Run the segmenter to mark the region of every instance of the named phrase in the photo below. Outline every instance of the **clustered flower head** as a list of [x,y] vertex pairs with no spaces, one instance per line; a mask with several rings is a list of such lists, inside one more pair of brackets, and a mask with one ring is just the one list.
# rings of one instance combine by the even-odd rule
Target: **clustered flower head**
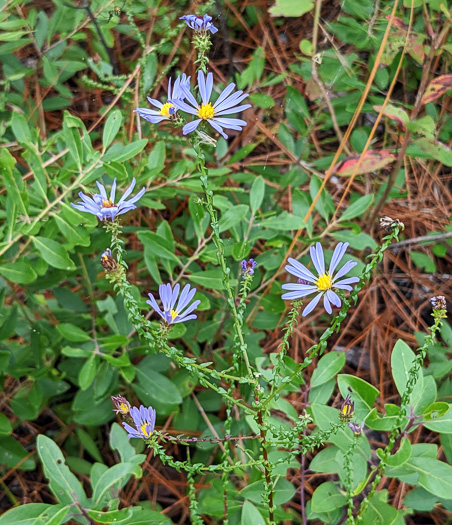
[[362,421],[361,424],[355,423],[348,423],[349,428],[350,428],[356,437],[360,437],[362,435],[364,427],[364,421]]
[[254,273],[254,269],[257,265],[257,261],[256,263],[252,257],[248,261],[244,259],[241,263],[241,268],[243,277],[245,277],[248,275],[253,275]]
[[302,313],[303,317],[309,314],[323,297],[323,304],[326,311],[331,315],[332,311],[331,303],[337,307],[341,307],[341,300],[333,289],[353,290],[350,284],[359,282],[359,278],[355,277],[351,277],[341,280],[336,280],[347,274],[358,263],[351,261],[346,262],[342,268],[333,276],[335,270],[342,259],[346,251],[349,244],[340,242],[335,248],[332,257],[328,271],[325,270],[325,264],[322,246],[318,243],[310,248],[310,253],[312,262],[319,276],[316,276],[302,264],[293,258],[288,259],[289,265],[285,266],[286,271],[302,280],[302,282],[282,284],[282,289],[291,291],[282,295],[282,300],[295,300],[312,294],[317,293],[316,297],[305,307]]
[[121,422],[127,432],[129,438],[150,438],[154,430],[156,418],[156,411],[151,407],[147,408],[141,405],[140,408],[134,407],[130,409],[130,415],[136,428],[134,428],[126,422]]
[[120,396],[111,396],[112,401],[115,407],[114,412],[119,413],[124,416],[128,415],[130,411],[131,407],[131,406],[127,399],[122,396],[118,395]]
[[440,295],[437,296],[430,299],[430,303],[432,304],[434,310],[446,310],[447,306],[446,305],[446,300],[444,296]]
[[154,297],[150,292],[148,295],[150,300],[146,301],[164,320],[168,324],[175,324],[198,318],[197,315],[191,313],[197,308],[201,301],[196,299],[190,306],[189,304],[192,300],[196,292],[196,288],[190,288],[189,284],[186,285],[179,297],[180,285],[176,284],[173,290],[170,283],[159,285],[159,294],[163,307],[163,312],[159,307]]
[[96,215],[100,221],[108,220],[112,221],[118,216],[136,208],[135,203],[145,194],[145,188],[142,188],[135,197],[127,199],[132,192],[137,181],[134,177],[131,183],[124,193],[120,200],[115,205],[116,185],[116,177],[111,187],[110,197],[108,197],[104,186],[97,181],[96,183],[99,189],[100,193],[90,197],[80,192],[78,194],[81,199],[77,204],[71,203],[73,207],[80,211]]
[[339,417],[341,421],[348,422],[351,420],[354,414],[354,403],[351,399],[351,395],[347,395],[347,396],[343,403],[342,403],[340,412]]
[[174,104],[174,100],[183,100],[185,96],[183,88],[189,89],[191,77],[187,77],[184,73],[183,75],[177,77],[173,87],[171,85],[171,78],[169,79],[168,86],[168,90],[167,102],[163,103],[153,98],[147,97],[147,99],[152,106],[159,108],[156,110],[145,108],[137,108],[135,111],[144,119],[154,124],[158,123],[164,120],[174,120],[177,110]]
[[193,132],[198,126],[203,121],[207,122],[219,133],[226,139],[228,138],[223,128],[241,131],[243,127],[247,125],[246,121],[235,118],[226,118],[223,116],[240,112],[250,107],[250,104],[239,105],[249,95],[239,91],[233,94],[232,93],[235,87],[234,83],[229,84],[222,92],[214,103],[210,101],[213,89],[213,73],[208,73],[206,77],[202,71],[198,71],[198,87],[202,102],[199,104],[188,88],[184,85],[182,88],[188,103],[181,100],[174,100],[174,103],[177,108],[198,118],[186,124],[182,130],[184,135]]
[[210,31],[213,35],[219,30],[211,23],[212,17],[206,13],[204,16],[200,16],[191,14],[189,15],[185,15],[179,18],[185,21],[188,27],[192,28],[196,32],[206,32]]

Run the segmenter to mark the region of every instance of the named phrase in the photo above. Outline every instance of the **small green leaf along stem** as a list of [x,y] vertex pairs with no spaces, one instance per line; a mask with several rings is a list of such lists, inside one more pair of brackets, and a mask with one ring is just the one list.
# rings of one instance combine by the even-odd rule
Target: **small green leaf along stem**
[[209,374],[214,379],[231,381],[240,380],[240,378],[211,369],[196,363],[195,359],[182,356],[176,348],[169,346],[165,338],[162,333],[153,329],[150,322],[143,317],[140,312],[140,308],[137,303],[131,292],[132,287],[128,281],[126,275],[127,265],[123,258],[124,253],[123,242],[120,238],[121,227],[118,221],[114,221],[105,223],[106,230],[110,232],[112,236],[111,243],[111,249],[116,253],[118,266],[121,270],[116,272],[112,272],[106,275],[115,287],[124,298],[124,302],[129,318],[133,324],[139,336],[149,344],[151,348],[156,348],[163,353],[175,361],[177,365],[194,374],[202,385],[215,391],[241,408],[247,413],[251,415],[255,415],[254,410],[240,401],[233,398],[222,388],[208,380],[206,376]]
[[359,437],[355,436],[351,446],[347,449],[344,456],[345,485],[347,492],[347,514],[349,523],[353,523],[353,506],[352,483],[352,460],[354,452],[356,448]]
[[435,315],[435,322],[430,328],[430,333],[425,340],[423,345],[419,348],[412,365],[408,373],[408,379],[406,384],[406,388],[402,396],[401,404],[396,422],[393,429],[390,434],[388,443],[383,450],[382,457],[378,466],[375,470],[375,477],[371,485],[368,493],[361,503],[359,511],[356,517],[356,523],[363,523],[363,516],[377,488],[386,469],[388,459],[396,443],[397,439],[406,428],[403,424],[406,424],[406,410],[409,406],[410,398],[418,378],[418,375],[427,355],[429,348],[433,342],[437,331],[441,327],[443,318],[439,315]]
[[211,219],[212,238],[217,250],[217,256],[223,275],[223,284],[226,290],[227,296],[227,302],[230,308],[233,318],[233,322],[239,346],[247,371],[249,378],[254,380],[254,376],[249,361],[247,351],[247,345],[244,340],[243,331],[243,315],[239,315],[235,303],[234,293],[229,280],[230,270],[227,265],[224,253],[224,244],[220,236],[218,219],[213,204],[213,192],[209,189],[208,180],[208,174],[205,165],[205,157],[202,151],[199,143],[194,143],[193,146],[197,155],[198,161],[197,166],[201,174],[200,179],[201,183],[206,199],[205,204]]

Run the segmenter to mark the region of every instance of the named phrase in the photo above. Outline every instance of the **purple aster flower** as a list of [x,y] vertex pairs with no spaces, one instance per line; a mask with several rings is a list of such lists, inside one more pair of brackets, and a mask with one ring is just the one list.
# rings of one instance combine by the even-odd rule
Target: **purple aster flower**
[[186,21],[187,26],[194,30],[196,32],[206,32],[210,31],[213,35],[219,30],[211,23],[212,17],[206,13],[204,16],[192,15],[186,15],[179,18]]
[[128,200],[127,199],[132,192],[137,181],[134,177],[131,183],[117,204],[115,204],[116,182],[116,178],[114,178],[109,199],[104,186],[97,181],[100,194],[94,194],[92,198],[79,191],[80,202],[76,204],[71,203],[73,207],[80,211],[90,213],[97,216],[99,220],[114,220],[116,216],[126,213],[136,208],[135,203],[142,197],[145,192],[145,188],[141,189],[136,196]]
[[356,437],[358,437],[362,435],[364,426],[364,421],[362,421],[360,425],[356,423],[353,423],[349,422],[348,425]]
[[196,319],[197,315],[190,313],[197,308],[201,301],[199,300],[194,301],[189,307],[188,305],[192,300],[196,292],[196,287],[190,290],[190,286],[188,283],[183,289],[176,307],[176,302],[179,296],[180,285],[176,284],[173,290],[169,282],[165,285],[159,285],[159,294],[163,307],[163,312],[159,307],[154,297],[150,292],[148,295],[150,300],[145,302],[148,304],[169,324],[173,324],[187,321],[192,319]]
[[257,265],[257,261],[256,263],[253,258],[249,258],[251,259],[249,261],[245,260],[242,260],[241,265],[242,273],[243,277],[246,277],[246,275],[253,275],[254,273],[254,269]]
[[156,417],[156,411],[151,407],[145,408],[142,404],[139,409],[136,407],[131,408],[129,414],[132,418],[136,428],[134,428],[125,422],[121,422],[127,432],[129,438],[149,438],[153,434]]
[[164,120],[170,120],[175,114],[177,110],[173,102],[175,100],[183,100],[185,96],[184,92],[182,88],[184,85],[189,90],[190,78],[183,74],[182,77],[178,76],[172,89],[171,84],[171,78],[169,79],[168,88],[168,93],[167,102],[163,104],[158,100],[147,97],[148,102],[159,109],[155,110],[146,108],[138,108],[133,112],[137,112],[144,119],[154,124],[158,123]]
[[186,98],[190,105],[183,101],[179,100],[174,100],[175,107],[199,118],[184,125],[183,130],[184,135],[194,131],[203,120],[208,122],[212,127],[226,139],[229,137],[224,133],[223,128],[231,129],[241,131],[243,126],[248,125],[244,120],[233,118],[224,118],[224,115],[238,113],[252,106],[249,104],[239,105],[248,95],[241,91],[231,94],[235,87],[234,83],[229,84],[223,91],[213,105],[210,101],[213,88],[213,74],[209,72],[206,78],[202,71],[198,71],[198,85],[202,103],[198,103],[188,88],[184,86],[182,88]]
[[302,264],[293,258],[288,259],[289,264],[285,268],[289,273],[303,280],[303,282],[283,284],[282,288],[291,291],[282,295],[282,299],[287,300],[295,300],[318,292],[317,296],[303,309],[302,316],[308,315],[315,307],[322,296],[325,310],[331,315],[332,311],[331,302],[334,306],[341,307],[341,301],[339,297],[333,290],[333,288],[342,289],[352,291],[350,284],[359,282],[359,278],[355,277],[351,277],[338,281],[337,280],[349,272],[358,263],[351,261],[346,262],[344,266],[333,276],[335,270],[345,253],[349,244],[340,242],[335,249],[330,264],[329,270],[325,272],[325,267],[324,256],[322,246],[318,243],[310,248],[311,259],[318,274],[318,278]]

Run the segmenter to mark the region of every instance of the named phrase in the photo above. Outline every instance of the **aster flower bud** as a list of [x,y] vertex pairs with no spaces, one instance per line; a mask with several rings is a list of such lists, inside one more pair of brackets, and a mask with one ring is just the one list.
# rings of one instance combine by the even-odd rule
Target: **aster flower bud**
[[257,261],[256,263],[253,258],[250,258],[249,261],[245,260],[246,259],[242,260],[241,264],[242,274],[244,278],[248,275],[253,275],[254,273],[254,269],[257,265]]
[[364,420],[360,425],[356,423],[348,423],[349,428],[350,428],[356,437],[360,437],[362,435],[364,426]]
[[112,251],[108,248],[102,253],[101,258],[101,263],[104,268],[108,271],[116,271],[118,267],[117,262],[112,256]]
[[397,219],[392,219],[392,218],[388,216],[384,216],[379,219],[379,222],[380,228],[388,232],[391,232],[393,228],[398,227],[402,229],[404,229],[404,224],[400,221]]
[[125,397],[118,395],[120,396],[111,396],[111,399],[115,407],[113,412],[119,413],[124,416],[128,415],[132,406],[130,404]]
[[347,395],[346,399],[344,401],[341,406],[339,417],[340,417],[341,421],[348,422],[351,420],[354,414],[354,403],[351,399],[350,395]]

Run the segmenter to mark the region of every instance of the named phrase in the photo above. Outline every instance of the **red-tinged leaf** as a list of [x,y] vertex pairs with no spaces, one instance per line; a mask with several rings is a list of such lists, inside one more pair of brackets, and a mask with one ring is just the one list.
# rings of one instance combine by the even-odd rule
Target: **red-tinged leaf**
[[[393,18],[392,27],[397,28],[401,30],[407,31],[408,30],[408,26],[403,22],[401,18],[397,17],[395,17]],[[391,19],[390,15],[387,15],[385,18],[389,20]]]
[[422,98],[421,103],[425,104],[433,101],[441,96],[449,90],[452,89],[452,74],[440,76],[430,82]]
[[[385,116],[396,122],[405,130],[409,121],[409,117],[407,113],[402,109],[392,105],[388,104],[385,109],[383,113]],[[380,112],[383,106],[376,105],[372,107],[375,111]]]
[[[365,153],[357,171],[356,174],[363,174],[373,172],[381,169],[396,160],[396,155],[386,150],[377,151],[375,150],[370,150]],[[358,155],[343,159],[340,163],[339,162],[333,170],[336,175],[347,176],[351,176],[355,171],[357,165],[362,155]]]

